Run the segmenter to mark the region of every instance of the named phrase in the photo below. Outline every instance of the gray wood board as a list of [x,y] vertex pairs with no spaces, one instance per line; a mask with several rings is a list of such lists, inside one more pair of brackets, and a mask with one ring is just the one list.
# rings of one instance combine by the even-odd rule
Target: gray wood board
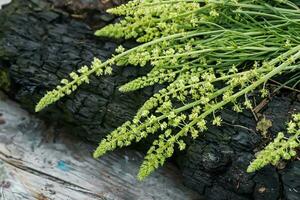
[[7,4],[12,1],[10,0],[0,0],[0,10],[2,6],[3,5]]
[[143,158],[141,154],[132,150],[121,150],[110,153],[100,159],[96,160],[91,157],[91,153],[95,147],[86,143],[60,130],[48,127],[41,121],[32,116],[22,109],[15,103],[7,99],[0,100],[0,113],[2,113],[0,125],[0,199],[31,199],[78,200],[111,199],[115,200],[122,199],[134,200],[135,199],[161,199],[165,200],[170,199],[198,199],[198,195],[184,187],[181,181],[180,173],[173,166],[169,164],[159,170],[142,182],[136,181],[136,174]]

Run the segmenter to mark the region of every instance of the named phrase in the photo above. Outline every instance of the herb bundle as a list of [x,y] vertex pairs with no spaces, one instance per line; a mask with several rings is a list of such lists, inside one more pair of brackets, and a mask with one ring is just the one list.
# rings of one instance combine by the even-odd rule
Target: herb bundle
[[[268,91],[265,87],[265,83],[271,78],[287,73],[293,74],[294,88],[300,81],[300,10],[294,1],[276,0],[263,0],[259,1],[241,0],[135,0],[107,11],[124,17],[120,22],[107,26],[96,32],[96,36],[133,39],[142,44],[130,49],[126,49],[121,46],[116,49],[116,54],[110,59],[104,62],[95,58],[91,65],[82,67],[78,72],[72,72],[69,79],[63,79],[56,89],[47,93],[40,101],[36,107],[37,112],[50,104],[71,93],[84,83],[89,83],[89,78],[92,74],[97,76],[111,74],[113,65],[123,66],[127,65],[142,66],[151,65],[152,69],[146,76],[140,77],[120,87],[120,91],[129,92],[156,84],[166,84],[167,86],[147,100],[132,120],[126,122],[103,139],[94,153],[95,158],[119,147],[129,146],[134,142],[138,142],[150,134],[159,134],[147,153],[138,175],[138,179],[143,179],[157,168],[165,163],[166,159],[172,156],[175,148],[185,149],[184,137],[189,136],[196,140],[207,128],[208,123],[218,126],[222,125],[222,120],[218,113],[224,106],[231,105],[236,112],[241,112],[245,109],[252,109],[252,101],[248,95],[253,91],[259,89],[263,97],[268,96]],[[249,168],[249,172],[260,168],[269,163],[275,163],[279,160],[277,155],[275,160],[266,153],[262,153],[258,159],[265,162],[254,161]],[[294,137],[293,143],[298,143],[299,129],[299,123]],[[290,155],[283,158],[291,158],[293,151],[284,151]],[[211,115],[213,120],[207,121]]]

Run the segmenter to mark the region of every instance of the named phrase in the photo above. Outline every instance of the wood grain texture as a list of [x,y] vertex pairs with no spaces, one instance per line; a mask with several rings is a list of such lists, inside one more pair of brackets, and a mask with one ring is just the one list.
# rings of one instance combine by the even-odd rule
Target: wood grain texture
[[173,167],[169,165],[159,170],[143,182],[137,181],[135,177],[142,159],[142,155],[137,152],[130,150],[123,150],[111,153],[98,160],[94,160],[91,156],[91,152],[95,147],[85,143],[65,133],[61,130],[56,130],[51,127],[46,127],[44,123],[33,117],[23,110],[16,104],[8,100],[1,99],[0,102],[0,109],[1,117],[3,122],[0,126],[0,199],[10,200],[17,199],[36,199],[43,200],[47,199],[62,200],[82,200],[105,199],[119,200],[124,199],[132,200],[137,199],[141,199],[145,200],[150,199],[181,199],[199,199],[197,195],[183,186],[180,180],[179,172]]

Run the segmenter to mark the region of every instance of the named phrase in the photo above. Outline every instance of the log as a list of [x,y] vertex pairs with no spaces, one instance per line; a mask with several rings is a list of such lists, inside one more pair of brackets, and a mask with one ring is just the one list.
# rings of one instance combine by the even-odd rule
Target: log
[[[37,1],[32,0],[28,1],[15,0],[11,5],[0,12],[0,63],[8,69],[11,81],[10,96],[18,101],[26,110],[33,112],[34,106],[47,89],[51,89],[70,72],[85,64],[89,64],[94,56],[105,60],[111,55],[115,47],[120,43],[126,46],[134,46],[133,41],[116,41],[105,38],[97,38],[93,36],[93,30],[118,19],[104,13],[103,9],[116,4],[103,5],[96,0],[72,0],[70,5],[65,1],[47,0]],[[225,123],[221,128],[210,127],[203,137],[194,141],[190,141],[187,150],[182,153],[176,153],[174,160],[180,168],[186,186],[190,187],[208,199],[216,200],[257,199],[300,199],[299,173],[300,165],[299,161],[283,163],[277,168],[269,166],[256,173],[248,174],[245,169],[256,152],[274,137],[278,131],[284,130],[285,122],[289,120],[291,114],[300,111],[300,98],[296,92],[284,91],[270,99],[257,100],[259,114],[274,122],[266,139],[255,130],[257,122],[250,111],[238,114],[226,109],[221,113]],[[109,132],[133,116],[139,107],[157,88],[150,87],[136,92],[123,94],[118,91],[118,86],[146,72],[147,68],[121,67],[114,68],[114,75],[110,77],[93,78],[90,85],[84,85],[74,94],[65,98],[38,114],[39,117],[66,127],[70,134],[77,135],[91,142],[97,142]]]
[[[5,66],[9,67],[9,76],[11,77],[13,88],[11,93],[13,98],[20,102],[23,107],[32,112],[39,99],[44,95],[47,90],[51,90],[59,83],[61,79],[67,77],[69,73],[79,68],[84,65],[89,65],[93,58],[97,57],[103,60],[109,58],[118,44],[111,40],[98,38],[93,35],[93,30],[84,22],[78,21],[70,16],[73,15],[57,9],[53,10],[52,5],[45,0],[39,1],[19,1],[17,0],[0,12],[0,36],[0,52],[1,66]],[[145,72],[146,69],[125,67],[127,68],[115,68],[113,76],[97,78],[93,77],[90,84],[82,87],[75,94],[62,99],[61,101],[42,112],[38,115],[47,119],[54,119],[58,123],[68,127],[73,134],[77,134],[90,141],[97,143],[108,133],[123,123],[123,122],[132,118],[138,108],[152,93],[151,88],[141,91],[125,94],[119,92],[117,87]],[[99,10],[98,16],[94,15],[94,21],[100,21],[99,24],[105,24],[111,22],[111,18],[106,22]],[[123,44],[126,45],[132,45],[131,41]]]

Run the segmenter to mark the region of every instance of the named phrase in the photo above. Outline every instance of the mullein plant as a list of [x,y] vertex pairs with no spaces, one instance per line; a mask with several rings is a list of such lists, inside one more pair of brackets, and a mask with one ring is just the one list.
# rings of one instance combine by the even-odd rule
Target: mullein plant
[[[265,87],[266,82],[273,77],[289,73],[292,74],[295,88],[299,82],[300,72],[300,10],[295,1],[275,0],[180,0],[135,0],[107,11],[113,14],[123,16],[120,22],[105,27],[95,32],[96,36],[129,39],[133,38],[140,44],[130,49],[119,46],[111,58],[103,62],[96,57],[90,66],[84,66],[76,72],[71,72],[69,79],[63,79],[56,89],[48,92],[35,107],[37,112],[63,97],[71,93],[84,83],[89,83],[91,75],[108,75],[112,73],[112,66],[151,66],[152,70],[145,76],[140,77],[120,87],[120,92],[129,92],[156,84],[165,84],[165,88],[155,94],[145,102],[132,120],[126,122],[109,134],[100,143],[94,154],[95,159],[108,152],[120,147],[124,147],[140,141],[151,134],[157,134],[157,138],[149,149],[137,177],[142,180],[160,166],[164,164],[167,158],[171,157],[175,149],[183,150],[186,148],[185,137],[198,138],[207,128],[208,122],[219,127],[222,123],[222,118],[217,114],[225,106],[231,106],[234,111],[241,112],[245,109],[252,109],[252,101],[249,94],[255,90],[260,90],[263,97],[268,96],[268,91]],[[250,173],[268,163],[275,163],[282,157],[281,150],[273,152],[270,156],[267,152],[276,141],[280,142],[289,143],[289,139],[284,139],[280,133],[277,139],[266,148],[250,166],[248,170]],[[290,133],[294,133],[293,146],[298,143],[299,129],[299,121],[295,120],[297,124],[296,128]],[[292,156],[295,152],[287,152]],[[278,156],[273,155],[278,152]]]

